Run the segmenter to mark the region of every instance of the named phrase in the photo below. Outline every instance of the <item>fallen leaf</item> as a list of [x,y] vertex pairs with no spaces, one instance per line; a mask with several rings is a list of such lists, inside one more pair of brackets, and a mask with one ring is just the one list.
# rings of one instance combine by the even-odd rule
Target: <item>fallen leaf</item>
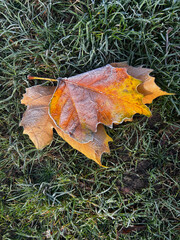
[[[103,124],[112,127],[113,123],[117,124],[127,120],[132,120],[133,115],[137,113],[150,116],[151,112],[145,103],[150,103],[155,98],[161,95],[170,95],[164,92],[155,84],[154,79],[148,74],[153,70],[141,68],[135,68],[127,65],[127,63],[113,63],[103,67],[69,78],[59,79],[57,87],[35,86],[27,89],[21,102],[28,106],[19,125],[24,127],[24,134],[28,134],[30,138],[38,149],[42,149],[52,141],[53,137],[53,129],[55,129],[59,135],[73,147],[81,152],[86,156],[96,162],[101,166],[101,155],[105,152],[110,153],[108,142],[113,140],[106,134]],[[57,81],[54,79],[36,78],[39,79]],[[30,80],[36,77],[29,77]]]
[[49,113],[56,125],[61,129],[79,142],[86,143],[93,140],[95,132],[97,131],[97,127],[100,123],[112,128],[113,124],[114,123],[118,124],[122,122],[126,119],[131,119],[133,115],[137,113],[146,115],[151,117],[151,113],[148,107],[141,102],[144,96],[137,91],[137,87],[142,83],[141,80],[136,79],[127,74],[127,68],[117,68],[107,64],[106,66],[81,74],[68,78],[61,79],[58,84],[50,103]]
[[49,117],[48,110],[50,100],[54,92],[55,87],[45,86],[34,86],[27,89],[21,102],[23,104],[27,105],[27,109],[24,114],[21,123],[20,121],[20,126],[24,126],[24,134],[28,134],[30,138],[35,145],[37,149],[43,149],[46,145],[50,144],[53,138],[53,127],[57,132],[58,134],[74,148],[81,152],[86,156],[101,165],[101,156],[103,152],[110,153],[108,142],[113,140],[106,134],[103,125],[99,124],[97,131],[94,135],[93,141],[86,143],[80,143],[75,140],[65,133],[59,128],[55,124],[53,120]]

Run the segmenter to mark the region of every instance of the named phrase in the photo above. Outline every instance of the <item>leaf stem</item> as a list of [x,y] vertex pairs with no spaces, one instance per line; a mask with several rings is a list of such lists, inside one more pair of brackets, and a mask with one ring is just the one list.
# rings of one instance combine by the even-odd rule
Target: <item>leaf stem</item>
[[45,78],[33,76],[28,75],[28,77],[27,75],[28,80],[32,80],[37,79],[41,80],[54,81],[54,82],[58,80],[57,79]]

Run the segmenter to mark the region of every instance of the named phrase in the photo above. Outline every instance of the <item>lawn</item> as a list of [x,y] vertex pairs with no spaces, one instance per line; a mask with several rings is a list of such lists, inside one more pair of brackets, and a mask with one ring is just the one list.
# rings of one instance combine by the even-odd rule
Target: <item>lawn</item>
[[[180,227],[178,219],[180,212],[178,179],[180,174],[179,169],[180,144],[179,95],[180,88],[179,79],[179,26],[180,3],[175,0],[115,0],[109,1],[83,0],[28,0],[24,1],[16,0],[0,0],[0,107],[1,111],[0,118],[0,239],[5,240],[47,239],[62,240],[66,239],[105,240],[129,239],[178,240]],[[150,74],[156,78],[156,83],[162,90],[177,94],[173,96],[163,96],[156,99],[149,106],[153,115],[149,118],[142,115],[135,115],[133,122],[127,122],[106,130],[114,141],[110,143],[111,155],[104,154],[101,163],[109,168],[101,167],[70,146],[54,132],[54,139],[52,143],[42,150],[37,150],[27,135],[23,135],[23,128],[18,125],[26,108],[21,102],[22,97],[28,87],[39,84],[46,85],[52,85],[57,83],[43,82],[39,80],[27,81],[27,74],[52,78],[73,76],[105,65],[109,63],[126,61],[133,66],[144,66],[155,70]]]

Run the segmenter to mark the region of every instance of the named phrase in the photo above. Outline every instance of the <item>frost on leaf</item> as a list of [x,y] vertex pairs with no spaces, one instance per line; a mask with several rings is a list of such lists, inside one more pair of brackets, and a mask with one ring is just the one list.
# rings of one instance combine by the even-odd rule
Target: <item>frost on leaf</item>
[[87,157],[101,165],[101,157],[104,152],[110,153],[108,142],[113,140],[106,134],[103,124],[111,128],[114,124],[118,124],[128,120],[132,120],[133,115],[137,113],[145,115],[149,117],[151,113],[149,109],[145,104],[150,103],[159,96],[170,94],[163,91],[155,84],[154,79],[148,74],[153,70],[140,67],[135,68],[130,66],[126,63],[113,63],[103,67],[68,78],[61,79],[58,83],[56,88],[51,86],[35,86],[27,89],[21,102],[27,106],[27,108],[19,125],[24,127],[24,134],[28,134],[30,138],[35,145],[37,149],[43,149],[46,145],[50,144],[53,138],[53,128],[66,141],[74,148],[81,152]]

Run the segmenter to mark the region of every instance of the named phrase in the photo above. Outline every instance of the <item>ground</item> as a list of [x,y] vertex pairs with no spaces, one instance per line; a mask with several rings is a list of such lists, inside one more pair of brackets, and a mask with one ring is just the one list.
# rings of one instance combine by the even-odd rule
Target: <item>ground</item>
[[[179,44],[179,13],[180,5],[178,1],[146,0],[134,1],[95,1],[91,0],[81,1],[69,0],[65,1],[33,0],[28,1],[0,0],[0,7],[1,16],[0,39],[1,52],[0,59],[0,100],[1,104],[0,129],[0,239],[6,240],[43,239],[105,239],[109,240],[126,239],[179,239],[179,163],[180,129],[179,114],[179,75],[178,70]],[[141,65],[155,70],[150,75],[155,76],[157,85],[165,91],[177,94],[173,96],[164,96],[154,100],[149,106],[153,114],[150,118],[140,115],[136,115],[133,122],[127,122],[106,130],[114,141],[110,143],[111,155],[103,154],[102,163],[109,168],[101,168],[94,162],[72,148],[55,133],[53,142],[43,150],[36,150],[34,146],[27,135],[23,135],[23,129],[18,125],[26,108],[20,102],[26,88],[38,84],[49,85],[53,83],[26,80],[28,74],[53,78],[71,76],[100,67],[112,62],[127,61],[130,65],[137,66]]]

